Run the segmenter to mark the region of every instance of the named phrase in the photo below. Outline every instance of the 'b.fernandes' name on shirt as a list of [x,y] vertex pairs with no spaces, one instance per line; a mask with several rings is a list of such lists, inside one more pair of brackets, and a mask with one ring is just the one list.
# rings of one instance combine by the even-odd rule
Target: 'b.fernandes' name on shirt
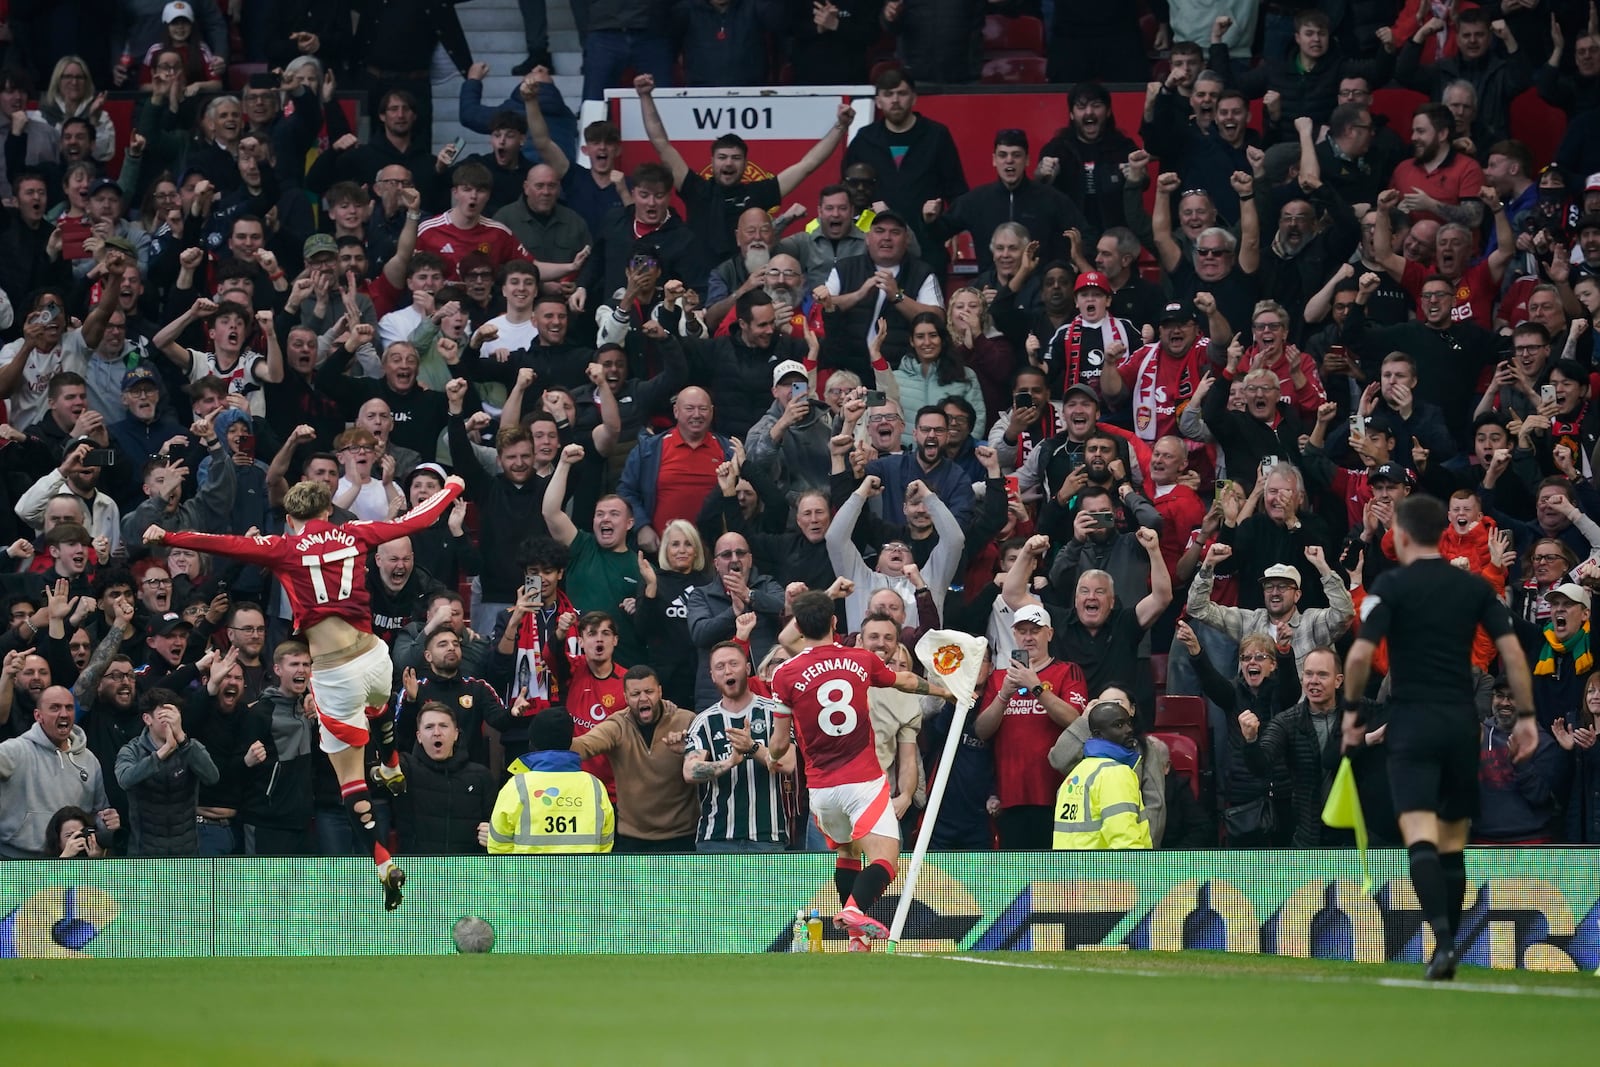
[[848,659],[822,659],[808,666],[802,671],[799,679],[793,685],[797,691],[804,692],[808,689],[809,683],[830,672],[843,671],[853,674],[865,683],[869,680],[866,669],[856,661]]

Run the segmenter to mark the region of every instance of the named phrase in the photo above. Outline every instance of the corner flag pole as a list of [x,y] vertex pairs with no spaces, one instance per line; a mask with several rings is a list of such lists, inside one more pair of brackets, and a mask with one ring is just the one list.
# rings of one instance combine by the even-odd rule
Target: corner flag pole
[[[892,922],[887,947],[889,954],[895,952],[909,914],[922,864],[927,851],[959,746],[965,721],[977,698],[975,691],[971,697],[957,700],[940,761],[931,787],[912,857],[906,870],[900,895]],[[935,631],[926,635],[918,647],[919,659],[932,659],[923,655],[923,644],[945,632]],[[979,637],[976,641],[976,659],[981,659],[988,643]],[[974,640],[962,634],[965,644]],[[935,673],[945,673],[934,663]],[[970,645],[965,651],[970,655],[973,650]]]

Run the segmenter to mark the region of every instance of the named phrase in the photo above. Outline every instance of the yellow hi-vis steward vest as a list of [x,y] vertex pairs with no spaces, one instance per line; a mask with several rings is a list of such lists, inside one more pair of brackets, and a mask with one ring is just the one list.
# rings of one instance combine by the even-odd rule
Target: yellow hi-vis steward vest
[[1103,757],[1086,757],[1076,765],[1058,790],[1052,848],[1058,850],[1149,849],[1153,847],[1148,823],[1143,816],[1140,783],[1135,770],[1115,760]]
[[595,776],[583,771],[561,772],[534,771],[513,775],[498,795],[491,818],[487,850],[490,854],[589,853],[610,853],[614,843],[614,811],[603,784]]

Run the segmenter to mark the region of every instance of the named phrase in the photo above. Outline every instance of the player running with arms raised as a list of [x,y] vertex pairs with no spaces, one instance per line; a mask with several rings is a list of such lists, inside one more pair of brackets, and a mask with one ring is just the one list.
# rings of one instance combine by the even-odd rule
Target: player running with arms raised
[[799,633],[799,652],[776,671],[770,687],[780,703],[768,752],[772,760],[780,760],[789,747],[792,725],[806,768],[812,814],[836,854],[835,882],[841,905],[833,923],[850,934],[852,951],[870,948],[870,941],[887,939],[888,928],[866,914],[895,877],[899,850],[899,829],[892,809],[890,784],[876,757],[867,690],[876,687],[952,699],[947,690],[909,671],[892,671],[870,650],[843,647],[835,642],[835,605],[825,592],[809,591],[792,599],[793,621]]
[[1466,883],[1463,853],[1479,803],[1479,732],[1469,654],[1480,623],[1496,646],[1519,714],[1511,739],[1512,760],[1520,762],[1534,755],[1538,742],[1529,669],[1508,610],[1485,579],[1451,565],[1440,556],[1439,541],[1448,523],[1444,506],[1433,497],[1411,496],[1394,508],[1394,545],[1401,567],[1381,574],[1363,602],[1360,631],[1345,664],[1344,749],[1360,747],[1366,737],[1361,712],[1375,646],[1387,637],[1392,691],[1384,741],[1394,806],[1409,853],[1410,875],[1421,911],[1435,935],[1436,946],[1425,972],[1430,981],[1453,978],[1459,955],[1455,940],[1460,927]]
[[374,635],[366,577],[367,552],[375,546],[423,530],[442,517],[465,487],[461,478],[446,478],[445,488],[396,521],[330,524],[331,496],[323,484],[307,481],[291,487],[284,500],[289,535],[241,537],[166,530],[153,525],[144,532],[144,542],[194,549],[265,567],[283,584],[293,612],[295,629],[305,637],[312,655],[312,694],[318,709],[322,750],[327,753],[339,780],[344,805],[367,834],[389,911],[400,906],[405,876],[380,840],[362,768],[372,722],[377,724],[383,761],[377,772],[392,792],[403,791],[391,719],[382,713],[390,695],[393,671],[388,648]]

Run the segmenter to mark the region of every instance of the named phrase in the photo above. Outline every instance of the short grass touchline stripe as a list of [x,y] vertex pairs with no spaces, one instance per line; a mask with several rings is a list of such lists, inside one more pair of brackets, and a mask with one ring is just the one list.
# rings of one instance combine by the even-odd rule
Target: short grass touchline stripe
[[[1600,999],[1600,992],[1564,987],[1525,987],[1513,985],[1466,982],[1431,982],[1420,979],[1385,977],[1366,978],[1286,973],[1271,975],[1274,980],[1279,979],[1320,984],[1370,984],[1385,987],[1517,996],[1529,996],[1586,1000]],[[1184,971],[1125,967],[1106,968],[982,958],[974,956],[915,953],[899,953],[901,957],[941,960],[1007,968],[1110,976],[1122,975],[1157,978],[1186,978],[1194,976]],[[1238,977],[1251,977],[1247,973]]]

